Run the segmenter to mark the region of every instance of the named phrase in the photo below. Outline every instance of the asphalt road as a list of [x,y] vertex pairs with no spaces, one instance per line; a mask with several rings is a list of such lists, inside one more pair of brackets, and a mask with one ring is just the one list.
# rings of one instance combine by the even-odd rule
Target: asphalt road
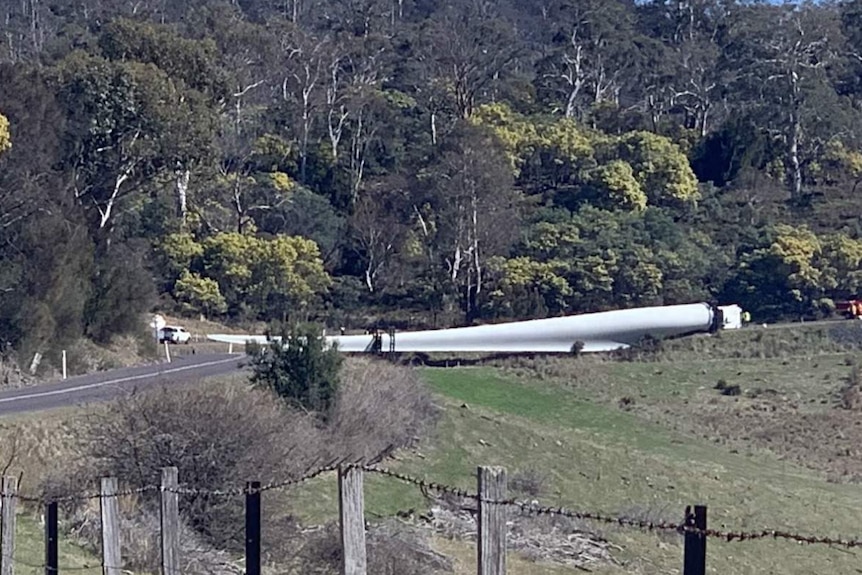
[[245,354],[197,354],[175,358],[173,362],[144,366],[111,370],[72,378],[62,381],[0,392],[0,416],[33,412],[109,400],[134,390],[166,384],[186,383],[204,378],[231,373],[242,369],[241,362],[246,358]]

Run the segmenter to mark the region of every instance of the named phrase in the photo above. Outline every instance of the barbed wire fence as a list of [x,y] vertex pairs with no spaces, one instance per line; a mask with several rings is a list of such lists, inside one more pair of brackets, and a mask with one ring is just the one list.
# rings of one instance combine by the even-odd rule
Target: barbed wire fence
[[[26,496],[18,493],[17,477],[3,477],[0,499],[0,575],[13,575],[16,565],[49,575],[65,572],[101,571],[105,575],[124,575],[131,572],[123,565],[118,498],[158,492],[160,507],[159,525],[160,571],[163,575],[202,575],[180,565],[180,496],[245,497],[245,575],[262,575],[261,534],[262,495],[269,491],[288,489],[329,473],[337,474],[343,575],[367,575],[364,475],[372,474],[417,487],[423,494],[453,497],[472,502],[477,524],[477,560],[480,575],[506,575],[508,521],[511,511],[520,515],[559,517],[651,532],[665,532],[684,536],[681,575],[706,575],[706,545],[708,539],[737,542],[771,539],[852,549],[862,547],[862,540],[803,534],[784,530],[735,531],[707,528],[707,506],[686,506],[681,522],[651,521],[543,505],[507,497],[506,469],[499,467],[478,467],[476,491],[425,480],[375,465],[351,465],[339,464],[319,467],[297,478],[267,483],[251,481],[241,488],[201,489],[180,484],[177,467],[163,468],[160,484],[120,490],[116,477],[101,478],[101,490],[47,498]],[[99,500],[102,551],[99,565],[59,566],[59,505],[66,503]],[[40,564],[22,560],[15,555],[16,515],[18,502],[42,506],[45,531],[45,562]]]

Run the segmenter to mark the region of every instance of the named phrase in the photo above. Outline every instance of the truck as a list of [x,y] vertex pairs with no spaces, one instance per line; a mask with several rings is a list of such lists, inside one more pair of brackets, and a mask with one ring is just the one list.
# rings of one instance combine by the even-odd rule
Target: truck
[[836,311],[848,319],[862,319],[862,299],[851,299],[853,300],[840,301],[836,302]]

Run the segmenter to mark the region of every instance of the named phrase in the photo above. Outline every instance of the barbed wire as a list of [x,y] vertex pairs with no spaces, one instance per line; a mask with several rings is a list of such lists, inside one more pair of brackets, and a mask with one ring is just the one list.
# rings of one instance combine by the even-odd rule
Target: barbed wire
[[52,497],[13,496],[22,501],[45,504],[128,496],[158,491],[190,496],[232,497],[255,494],[297,486],[327,473],[340,470],[358,469],[416,486],[425,493],[429,491],[471,500],[479,504],[512,507],[527,515],[564,517],[570,519],[595,522],[650,531],[674,532],[681,534],[690,533],[731,542],[737,542],[768,539],[793,541],[799,543],[835,546],[849,548],[862,548],[862,540],[855,538],[834,537],[802,534],[780,529],[766,529],[758,531],[726,531],[709,528],[700,530],[687,516],[682,522],[645,520],[599,513],[572,510],[564,507],[541,506],[536,502],[520,501],[514,498],[501,500],[480,498],[479,494],[459,487],[422,479],[373,465],[347,464],[341,462],[324,465],[295,478],[271,482],[255,487],[249,486],[225,489],[214,489],[180,486],[175,488],[158,485],[150,485],[118,491],[105,495],[95,492]]
[[316,478],[327,473],[339,470],[339,465],[328,465],[316,469],[297,478],[267,483],[255,488],[247,487],[220,490],[216,489],[203,489],[188,487],[180,487],[176,489],[165,489],[165,491],[176,493],[182,495],[201,495],[217,497],[231,497],[242,496],[248,494],[257,494],[269,491],[283,489],[299,485]]
[[583,521],[591,521],[649,531],[675,532],[680,534],[691,533],[710,538],[722,539],[728,542],[761,540],[765,539],[786,540],[808,544],[817,544],[849,548],[862,547],[862,539],[809,535],[774,529],[766,529],[759,531],[728,531],[698,528],[687,518],[682,522],[643,520],[598,513],[576,511],[561,507],[541,506],[536,503],[509,499],[500,500],[480,498],[479,494],[461,488],[428,481],[401,473],[373,466],[361,466],[364,471],[395,479],[416,486],[421,489],[464,498],[489,505],[514,507],[526,514],[541,516],[554,516]]
[[87,492],[75,494],[64,495],[32,496],[23,495],[15,493],[14,497],[22,502],[46,504],[49,503],[68,503],[76,501],[92,500],[104,498],[119,497],[138,495],[149,492],[160,491],[161,485],[147,485],[141,487],[118,490],[111,494],[103,494],[99,492]]
[[180,485],[176,488],[153,484],[121,490],[108,494],[97,492],[87,492],[76,494],[63,495],[29,496],[15,493],[14,497],[22,502],[46,504],[51,503],[68,503],[78,501],[94,500],[138,495],[150,492],[162,492],[190,496],[233,497],[262,493],[268,491],[284,489],[301,484],[327,473],[339,470],[339,464],[329,464],[310,471],[297,478],[270,482],[256,487],[240,487],[225,489],[194,488]]

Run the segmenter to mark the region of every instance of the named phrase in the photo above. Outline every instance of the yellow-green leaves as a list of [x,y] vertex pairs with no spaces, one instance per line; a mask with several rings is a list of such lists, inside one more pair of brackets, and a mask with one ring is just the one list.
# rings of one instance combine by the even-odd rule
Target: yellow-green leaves
[[219,288],[218,282],[211,278],[203,277],[198,274],[185,270],[175,284],[174,289],[174,296],[187,312],[199,312],[205,315],[220,314],[227,310],[227,303]]
[[254,277],[253,292],[265,308],[267,298],[274,297],[289,305],[306,306],[314,296],[326,290],[330,284],[330,279],[324,268],[316,243],[309,239],[293,236],[281,236],[273,240],[258,240],[257,260],[251,262]]
[[526,117],[513,111],[507,104],[498,102],[479,106],[474,112],[470,119],[473,124],[490,128],[501,142],[515,174],[519,173],[524,158],[530,154],[539,137],[537,129],[537,124]]
[[637,211],[643,211],[647,205],[647,196],[640,184],[635,177],[631,165],[622,160],[612,160],[612,161],[595,169],[592,174],[592,181],[598,195],[599,202],[609,208],[616,207]]
[[556,314],[566,309],[566,299],[574,294],[565,276],[568,266],[565,262],[554,260],[544,262],[525,257],[517,257],[509,259],[498,258],[488,264],[501,276],[491,297],[500,305],[516,313],[512,308],[521,299],[528,295],[534,294],[540,297],[543,304],[549,313]]
[[246,313],[256,316],[272,316],[285,317],[293,307],[304,307],[312,304],[314,300],[328,289],[331,280],[324,268],[317,244],[313,240],[296,236],[279,236],[270,239],[232,232],[216,234],[199,242],[186,232],[167,235],[157,248],[163,267],[163,274],[173,284],[172,295],[187,311],[207,314],[222,313],[230,310],[234,313]]
[[819,239],[815,234],[805,227],[798,228],[783,224],[776,226],[776,238],[768,249],[768,254],[778,259],[787,272],[787,278],[795,297],[802,300],[802,294],[805,290],[818,287],[821,275],[819,270],[815,265],[815,257],[821,253],[821,244]]
[[11,138],[9,124],[8,119],[4,115],[0,114],[0,153],[1,153],[11,148]]
[[638,131],[622,135],[616,145],[618,157],[631,164],[636,179],[646,193],[651,203],[660,204],[688,203],[699,199],[699,194],[696,177],[692,170],[687,158],[677,144],[665,137],[650,132]]
[[832,140],[826,144],[824,153],[821,161],[829,176],[835,178],[843,176],[848,177],[853,181],[855,187],[862,179],[862,152],[846,147],[840,140]]
[[203,255],[203,246],[197,242],[189,233],[175,233],[164,236],[158,245],[157,250],[162,257],[162,263],[169,269],[163,270],[166,274],[172,277],[179,277],[182,273],[190,268],[193,261]]
[[[557,189],[592,190],[589,194],[580,193],[577,202],[593,203],[601,208],[641,211],[648,205],[678,205],[691,203],[699,199],[697,179],[683,150],[669,138],[644,131],[629,132],[618,136],[596,132],[580,125],[571,118],[550,118],[543,116],[523,116],[501,102],[479,107],[470,121],[490,128],[504,146],[516,177],[526,174],[531,180],[524,185],[550,185]],[[545,193],[545,189],[535,189],[531,193]]]

